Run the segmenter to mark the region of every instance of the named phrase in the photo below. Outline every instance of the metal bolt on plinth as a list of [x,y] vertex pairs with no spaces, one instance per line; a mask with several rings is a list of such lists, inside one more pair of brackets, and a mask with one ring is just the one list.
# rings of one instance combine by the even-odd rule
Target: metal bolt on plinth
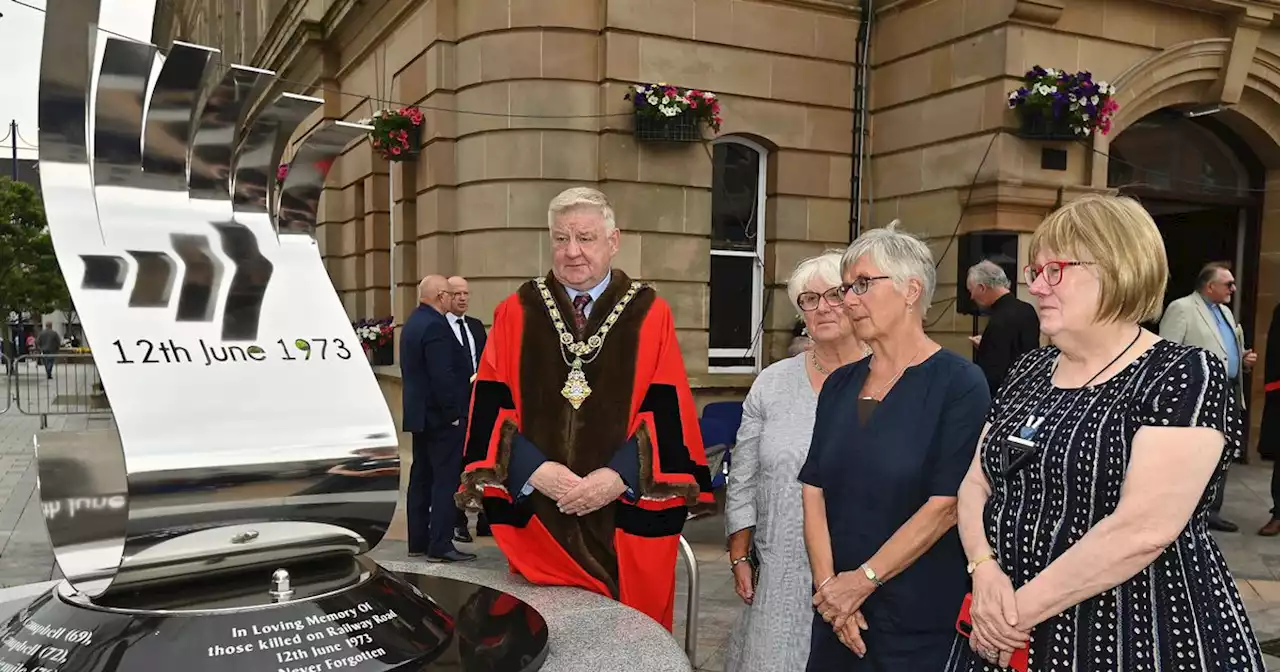
[[272,586],[269,592],[274,602],[282,602],[288,600],[294,595],[294,591],[291,587],[290,574],[286,569],[276,569],[272,576]]

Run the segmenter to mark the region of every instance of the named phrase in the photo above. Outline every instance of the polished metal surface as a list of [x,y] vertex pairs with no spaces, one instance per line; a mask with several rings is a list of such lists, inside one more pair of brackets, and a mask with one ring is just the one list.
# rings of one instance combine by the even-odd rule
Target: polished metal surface
[[167,188],[176,191],[186,189],[187,156],[190,137],[193,131],[194,115],[212,57],[218,53],[214,50],[175,40],[168,52],[163,69],[157,77],[151,96],[146,116],[142,168],[152,179],[156,188]]
[[275,187],[279,160],[292,132],[323,104],[323,99],[284,93],[254,121],[248,130],[236,164],[234,179],[235,192],[233,205],[236,212],[267,215],[271,210],[269,197]]
[[276,599],[269,590],[263,590],[264,582],[270,583],[275,573],[267,569],[245,573],[235,581],[219,580],[200,580],[184,584],[181,590],[122,592],[92,598],[66,581],[54,587],[61,601],[95,611],[146,616],[181,615],[189,616],[212,615],[259,610],[270,610],[287,602],[311,602],[336,597],[362,586],[377,574],[386,571],[366,556],[342,558],[329,558],[295,565],[290,577],[291,599],[282,602]]
[[99,0],[47,0],[39,95],[41,181],[50,232],[112,413],[115,429],[58,439],[42,434],[38,444],[41,495],[58,565],[80,594],[103,598],[204,574],[280,567],[299,557],[361,554],[382,539],[396,506],[399,478],[396,431],[389,411],[319,255],[314,235],[316,209],[329,164],[368,127],[324,120],[303,142],[281,198],[289,205],[287,222],[274,220],[269,208],[275,169],[290,135],[321,101],[287,94],[266,105],[256,120],[242,118],[273,73],[241,66],[210,67],[218,52],[177,42],[153,78],[154,49],[97,32]]
[[689,543],[682,534],[679,538],[679,544],[682,560],[686,570],[688,580],[686,610],[686,621],[684,647],[688,659],[692,662],[697,660],[696,656],[700,592],[700,579],[697,558]]
[[276,570],[272,576],[272,585],[269,593],[273,601],[278,602],[286,601],[293,597],[294,591],[291,586],[290,575],[287,569],[282,568]]
[[278,233],[283,234],[300,234],[308,238],[314,238],[314,231],[319,201],[323,191],[323,184],[335,158],[348,143],[368,131],[369,127],[346,122],[334,122],[327,126],[316,130],[299,150],[290,165],[290,169],[281,190],[278,216]]

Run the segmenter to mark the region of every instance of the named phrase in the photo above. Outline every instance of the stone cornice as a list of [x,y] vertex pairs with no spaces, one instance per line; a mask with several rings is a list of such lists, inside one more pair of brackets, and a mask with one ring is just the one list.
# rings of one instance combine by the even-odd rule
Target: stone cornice
[[1225,15],[1240,14],[1250,14],[1254,15],[1267,12],[1280,12],[1280,0],[1154,0],[1159,3],[1177,7],[1181,7]]
[[[982,0],[983,2],[1000,3],[1008,7],[1009,19],[1051,25],[1057,22],[1068,0]],[[905,10],[932,0],[892,0],[875,9],[876,14],[897,10]]]
[[1064,10],[1067,0],[1016,0],[1009,17],[1011,19],[1048,25],[1056,24]]
[[1002,210],[1018,210],[1043,213],[1045,209],[1051,208],[1058,202],[1061,185],[1021,181],[1017,182],[1000,181],[980,183],[973,188],[972,195],[968,200],[969,210],[978,210],[986,208],[994,208]]
[[861,15],[861,3],[857,0],[766,0],[771,4],[789,5],[803,9],[817,10],[829,13]]

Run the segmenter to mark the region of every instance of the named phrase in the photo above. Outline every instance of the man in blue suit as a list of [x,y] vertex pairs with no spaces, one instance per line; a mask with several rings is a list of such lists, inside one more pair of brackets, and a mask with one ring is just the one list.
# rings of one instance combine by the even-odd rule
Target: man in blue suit
[[457,550],[452,541],[457,513],[453,497],[459,487],[470,394],[470,356],[453,336],[445,314],[450,309],[452,298],[446,277],[430,274],[419,285],[419,305],[404,324],[401,334],[400,357],[403,387],[403,430],[412,433],[413,459],[407,496],[408,542],[410,556],[426,555],[429,562],[455,562],[475,559],[475,555]]

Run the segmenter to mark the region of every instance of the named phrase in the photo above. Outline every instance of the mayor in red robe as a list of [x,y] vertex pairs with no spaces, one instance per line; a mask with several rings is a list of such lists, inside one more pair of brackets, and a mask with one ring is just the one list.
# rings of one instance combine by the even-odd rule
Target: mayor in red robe
[[549,209],[553,257],[552,273],[526,283],[497,307],[490,335],[477,372],[464,457],[464,473],[458,503],[472,507],[479,501],[490,522],[493,535],[513,570],[534,584],[578,587],[606,595],[647,614],[671,630],[678,540],[691,505],[714,502],[694,403],[677,342],[670,307],[651,289],[610,266],[618,247],[618,234],[607,199],[595,189],[573,188],[554,198]]

